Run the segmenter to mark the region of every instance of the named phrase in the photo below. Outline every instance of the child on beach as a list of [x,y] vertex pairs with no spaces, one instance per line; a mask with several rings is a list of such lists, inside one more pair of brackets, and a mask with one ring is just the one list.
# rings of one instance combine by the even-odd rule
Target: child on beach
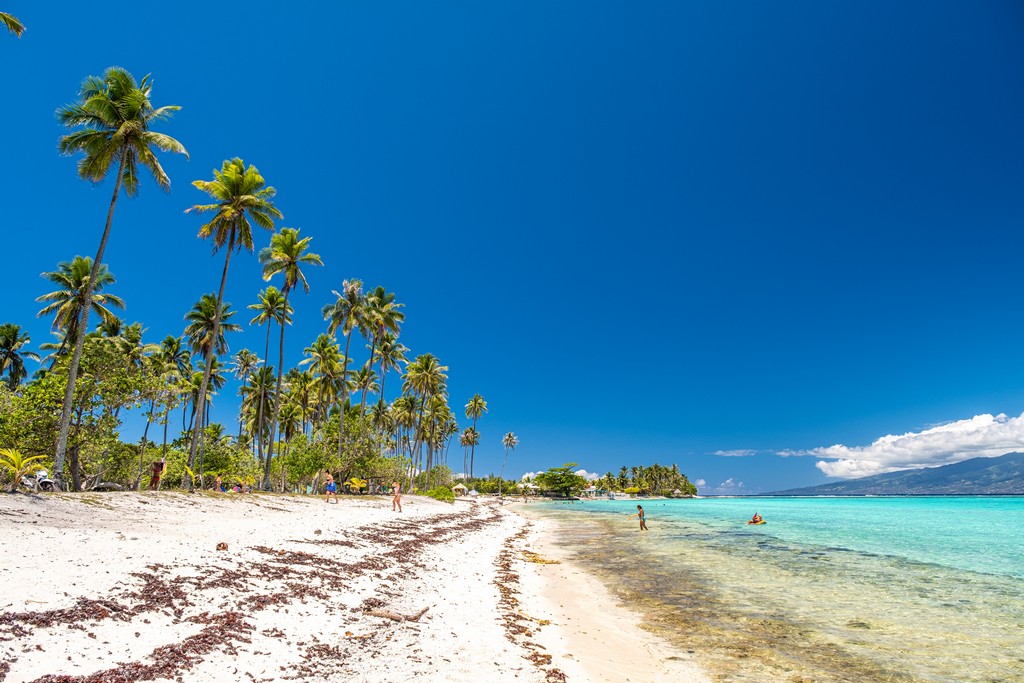
[[392,510],[396,512],[396,506],[398,512],[402,512],[401,501],[401,489],[400,484],[397,480],[392,483],[393,500],[392,501]]
[[334,503],[337,504],[338,500],[336,495],[337,487],[332,476],[329,472],[326,476],[325,497],[325,502],[330,503],[332,496],[334,499]]
[[637,517],[639,518],[640,530],[644,531],[648,530],[645,519],[645,514],[644,510],[642,506],[638,504],[637,507],[638,512],[630,516],[629,518]]

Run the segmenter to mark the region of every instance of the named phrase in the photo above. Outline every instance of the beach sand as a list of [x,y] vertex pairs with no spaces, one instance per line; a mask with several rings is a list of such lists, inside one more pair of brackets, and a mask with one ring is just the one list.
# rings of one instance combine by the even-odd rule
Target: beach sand
[[403,498],[404,513],[392,513],[389,497],[345,497],[335,506],[315,497],[163,492],[0,496],[0,681],[58,683],[151,680],[272,682],[298,680],[359,681],[660,681],[703,682],[708,680],[692,660],[640,628],[638,619],[583,570],[566,563],[543,520],[530,520],[492,502],[458,501],[452,505],[410,495]]

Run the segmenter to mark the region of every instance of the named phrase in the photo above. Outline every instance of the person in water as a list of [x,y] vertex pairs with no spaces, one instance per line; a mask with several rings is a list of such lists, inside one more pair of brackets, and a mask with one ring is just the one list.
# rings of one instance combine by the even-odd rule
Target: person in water
[[638,504],[637,507],[638,512],[635,514],[630,516],[630,520],[633,517],[638,517],[640,526],[640,530],[644,531],[648,529],[645,519],[645,514],[644,510],[642,506]]
[[749,523],[754,524],[758,524],[762,522],[763,520],[762,518],[759,514],[755,512]]

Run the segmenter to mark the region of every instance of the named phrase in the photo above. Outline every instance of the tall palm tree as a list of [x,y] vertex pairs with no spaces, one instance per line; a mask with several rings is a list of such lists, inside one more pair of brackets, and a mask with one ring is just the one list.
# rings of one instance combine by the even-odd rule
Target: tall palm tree
[[[242,349],[233,356],[233,360],[234,375],[236,379],[240,379],[243,387],[247,385],[249,376],[253,370],[259,366],[262,361],[255,353],[247,349]],[[241,412],[239,414],[239,429],[237,441],[240,445],[242,441],[243,424],[244,422]]]
[[[104,322],[118,318],[107,306],[124,309],[124,301],[115,295],[99,292],[106,286],[117,281],[104,264],[94,270],[90,257],[76,256],[71,262],[58,263],[58,270],[40,274],[60,289],[41,296],[35,300],[48,304],[37,313],[37,317],[54,314],[53,330],[63,330],[65,336],[55,355],[63,355],[69,341],[77,339],[78,327],[83,317],[83,309],[90,308],[98,314]],[[86,300],[92,304],[87,307]]]
[[18,19],[9,13],[0,12],[0,24],[3,24],[9,31],[11,33],[20,38],[24,31],[24,27]]
[[[289,294],[296,285],[301,283],[304,292],[308,293],[309,287],[305,276],[301,269],[301,265],[323,265],[320,256],[307,251],[311,237],[299,238],[299,229],[283,228],[272,236],[270,245],[260,251],[259,260],[263,267],[263,279],[268,282],[274,275],[281,273],[285,279],[281,290],[287,307]],[[280,325],[279,360],[273,418],[271,425],[271,436],[265,468],[264,485],[269,488],[270,484],[270,465],[273,454],[277,425],[279,419],[284,361],[284,342],[286,325]]]
[[517,447],[519,440],[517,436],[512,432],[507,432],[502,439],[502,444],[505,448],[505,453],[502,468],[499,477],[499,498],[501,495],[501,489],[503,481],[503,474],[509,454]]
[[[401,324],[404,320],[404,314],[399,309],[405,305],[395,302],[395,295],[386,291],[383,287],[378,286],[366,296],[364,311],[361,323],[361,327],[371,340],[370,355],[366,364],[366,368],[371,368],[376,359],[376,349],[387,334],[397,335]],[[362,397],[360,409],[360,416],[365,415],[366,393],[364,390]]]
[[[84,153],[78,164],[78,173],[81,178],[97,183],[105,179],[116,162],[117,167],[116,178],[103,232],[82,299],[90,302],[110,233],[115,206],[121,187],[130,198],[137,194],[140,171],[139,165],[146,167],[160,187],[169,191],[170,181],[152,149],[188,155],[183,145],[172,137],[149,130],[152,124],[168,118],[181,107],[175,106],[154,107],[149,100],[152,84],[148,75],[139,83],[124,69],[113,67],[107,69],[102,77],[90,76],[83,81],[77,102],[57,110],[58,119],[68,127],[77,130],[61,138],[58,149],[66,155]],[[75,385],[91,307],[82,306],[64,399],[54,465],[54,477],[59,483],[62,477]]]
[[[487,403],[480,394],[474,394],[465,407],[465,416],[473,420],[473,431],[477,432],[476,426],[479,418],[483,414],[487,412]],[[475,447],[476,443],[473,443],[469,464],[469,477],[473,477],[475,457]],[[479,436],[477,433],[477,442],[479,442]]]
[[[259,293],[259,302],[251,304],[247,307],[258,314],[251,319],[249,324],[267,325],[264,358],[269,360],[269,348],[271,328],[271,324],[275,322],[282,326],[290,324],[293,311],[292,307],[287,302],[282,292],[272,285]],[[261,431],[257,444],[259,461],[262,466],[264,456],[264,445]],[[258,406],[257,424],[264,425],[264,405],[261,400]]]
[[[243,247],[251,252],[253,248],[250,219],[260,227],[269,230],[274,230],[273,220],[282,218],[282,214],[273,204],[272,199],[277,193],[273,187],[265,186],[265,180],[254,166],[246,167],[241,158],[225,160],[220,171],[214,170],[214,180],[209,181],[199,180],[193,181],[194,186],[210,195],[217,203],[191,206],[186,212],[213,213],[212,219],[201,227],[198,236],[202,238],[213,237],[214,252],[226,246],[226,255],[217,297],[217,312],[222,301],[232,252]],[[190,446],[188,463],[191,468],[194,464],[199,432],[195,429]],[[209,381],[210,360],[208,355],[205,363],[207,371],[203,381],[204,389],[198,397],[201,402],[205,400],[205,386]],[[218,315],[215,319],[213,337],[217,336],[220,319]],[[191,480],[183,474],[183,486],[191,486]]]
[[428,436],[425,429],[424,409],[430,407],[430,402],[433,397],[444,397],[447,393],[446,385],[447,375],[443,374],[449,367],[440,365],[440,361],[431,354],[427,353],[419,356],[407,366],[403,390],[413,392],[421,399],[417,432],[415,437],[413,451],[417,453],[426,436],[428,444],[433,439],[433,432]]
[[459,444],[464,448],[464,459],[463,476],[467,478],[472,479],[468,465],[470,461],[469,450],[479,443],[479,434],[474,427],[467,427],[460,436]]
[[339,329],[346,335],[346,344],[341,375],[342,379],[342,395],[339,400],[342,408],[339,412],[339,434],[338,457],[343,457],[344,431],[344,406],[347,395],[347,388],[348,366],[351,336],[353,330],[358,324],[363,314],[364,298],[361,291],[362,283],[359,279],[344,280],[342,293],[332,290],[336,298],[334,303],[324,306],[322,312],[325,320],[329,321],[328,332],[334,336]]
[[12,323],[5,323],[0,326],[0,376],[8,372],[7,385],[12,392],[18,387],[27,374],[24,363],[25,358],[37,361],[41,359],[38,354],[23,348],[32,340],[27,332],[22,332],[20,326]]

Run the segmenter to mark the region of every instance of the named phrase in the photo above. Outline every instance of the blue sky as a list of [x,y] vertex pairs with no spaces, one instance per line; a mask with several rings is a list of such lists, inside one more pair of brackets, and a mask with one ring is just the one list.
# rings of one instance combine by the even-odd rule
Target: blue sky
[[[0,121],[8,132],[0,182],[7,195],[3,220],[9,282],[4,319],[26,326],[36,343],[47,340],[49,320],[37,320],[35,297],[49,290],[39,274],[78,254],[94,254],[112,187],[79,181],[73,160],[58,156],[54,109],[73,100],[83,77],[115,64],[155,79],[153,102],[184,107],[162,130],[184,142],[192,158],[161,158],[174,186],[166,195],[148,181],[136,199],[119,202],[106,257],[131,320],[145,323],[153,340],[181,332],[185,310],[217,285],[222,260],[195,236],[201,221],[182,212],[205,197],[189,184],[236,155],[257,166],[273,187],[286,225],[312,236],[326,267],[309,272],[312,292],[295,300],[296,323],[287,335],[290,365],[324,327],[319,311],[346,277],[385,287],[407,305],[403,341],[415,353],[432,352],[450,367],[451,404],[461,407],[475,391],[489,400],[477,460],[497,471],[506,430],[521,436],[509,470],[525,472],[572,461],[599,473],[633,463],[675,462],[707,491],[764,491],[915,464],[934,464],[1022,445],[1014,416],[1024,413],[1020,257],[1024,243],[1024,8],[1018,2],[680,2],[296,3],[283,12],[277,3],[142,5],[87,26],[73,3],[6,0],[3,7],[27,24],[24,37],[0,36],[0,62],[8,75]],[[226,297],[237,310],[253,302],[263,284],[254,255],[234,259]],[[263,347],[259,329],[229,337],[232,350]],[[234,387],[216,400],[215,419],[231,421]],[[877,439],[908,434],[893,449]]]

